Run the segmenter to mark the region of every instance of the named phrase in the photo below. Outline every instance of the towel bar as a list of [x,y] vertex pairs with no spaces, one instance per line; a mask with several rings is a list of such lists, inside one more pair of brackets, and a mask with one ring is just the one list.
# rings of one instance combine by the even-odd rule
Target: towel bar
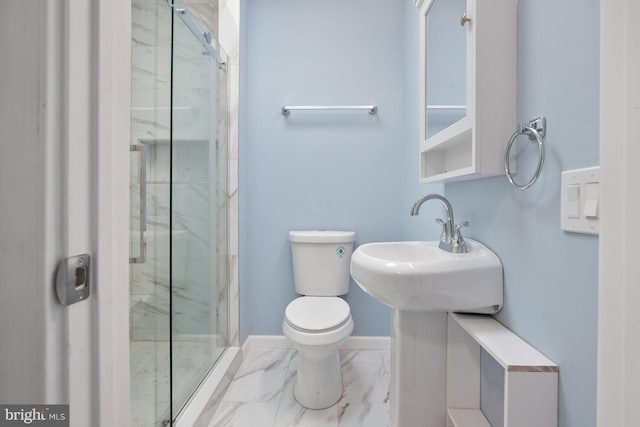
[[282,115],[289,116],[292,110],[304,110],[308,111],[313,110],[366,110],[372,115],[377,114],[377,105],[346,105],[342,106],[282,106]]

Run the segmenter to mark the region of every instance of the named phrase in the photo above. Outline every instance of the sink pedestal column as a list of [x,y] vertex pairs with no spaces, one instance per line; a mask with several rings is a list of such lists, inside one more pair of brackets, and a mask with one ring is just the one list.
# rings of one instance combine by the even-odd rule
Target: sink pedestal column
[[392,317],[390,397],[390,409],[391,427],[446,427],[446,359],[447,313],[429,312],[411,312],[394,309]]

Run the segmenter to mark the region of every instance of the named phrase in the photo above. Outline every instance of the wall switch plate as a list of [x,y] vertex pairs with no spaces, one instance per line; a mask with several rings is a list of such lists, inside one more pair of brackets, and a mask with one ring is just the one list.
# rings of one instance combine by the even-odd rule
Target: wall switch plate
[[561,175],[561,229],[570,232],[599,235],[599,198],[600,166],[587,168],[565,171]]

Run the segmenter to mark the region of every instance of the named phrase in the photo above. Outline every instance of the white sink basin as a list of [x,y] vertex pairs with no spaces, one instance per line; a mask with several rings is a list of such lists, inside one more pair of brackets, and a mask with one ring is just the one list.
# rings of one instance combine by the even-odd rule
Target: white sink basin
[[495,254],[484,245],[472,239],[465,239],[469,252],[457,254],[448,252],[438,248],[438,241],[415,241],[370,243],[359,246],[352,255],[351,266],[351,274],[356,283],[366,292],[382,303],[399,310],[427,312],[460,311],[479,313],[496,313],[503,305],[503,271],[501,262]]

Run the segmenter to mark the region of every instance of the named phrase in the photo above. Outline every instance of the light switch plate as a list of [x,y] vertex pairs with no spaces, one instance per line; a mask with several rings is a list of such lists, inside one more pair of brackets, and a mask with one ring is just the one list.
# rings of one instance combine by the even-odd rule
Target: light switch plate
[[[587,168],[565,171],[561,175],[561,229],[570,232],[599,235],[599,197],[600,166]],[[576,192],[578,196],[577,205],[576,204]],[[576,186],[580,189],[576,191]]]

